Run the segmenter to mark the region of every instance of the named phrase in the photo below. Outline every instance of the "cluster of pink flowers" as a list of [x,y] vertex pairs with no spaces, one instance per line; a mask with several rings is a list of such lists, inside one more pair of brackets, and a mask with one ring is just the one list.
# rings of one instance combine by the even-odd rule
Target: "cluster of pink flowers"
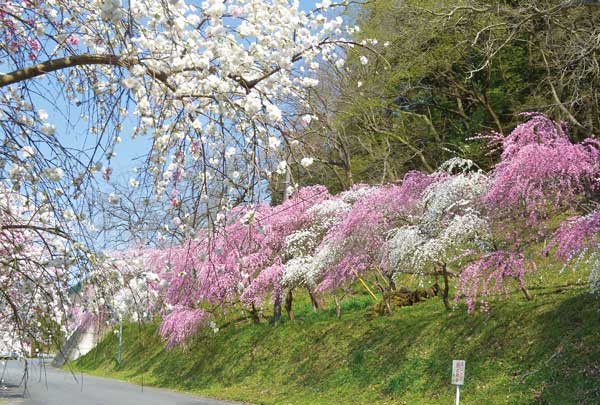
[[527,122],[519,126],[508,136],[502,139],[503,150],[500,163],[494,168],[494,181],[486,198],[488,203],[502,215],[508,210],[513,211],[520,206],[523,214],[532,223],[540,219],[540,212],[544,212],[549,207],[562,207],[571,205],[587,191],[591,191],[596,188],[595,176],[599,173],[600,146],[596,140],[588,139],[581,143],[572,143],[565,132],[563,126],[542,115],[536,115]]
[[548,252],[552,247],[556,247],[555,255],[566,262],[575,256],[589,248],[597,245],[596,237],[600,230],[600,211],[595,211],[585,216],[577,216],[564,221],[559,228],[553,235],[552,241],[547,250]]
[[409,172],[400,185],[380,186],[365,197],[356,202],[338,224],[333,227],[324,239],[324,243],[330,243],[338,252],[339,260],[332,271],[326,273],[318,288],[320,291],[331,290],[342,287],[350,280],[354,280],[356,274],[361,274],[374,266],[386,267],[386,262],[381,260],[381,247],[384,246],[390,231],[409,221],[408,217],[413,214],[423,191],[435,181],[435,176],[430,176],[420,172]]
[[[51,3],[40,1],[10,1],[0,3],[0,37],[7,46],[0,52],[0,56],[5,52],[11,53],[13,57],[18,54],[26,55],[31,60],[36,60],[42,51],[43,47],[41,42],[46,40],[45,34],[46,30],[55,32],[61,30],[65,32],[73,31],[71,18],[60,20]],[[74,31],[65,38],[65,43],[72,46],[77,46],[80,42],[79,36]]]
[[481,302],[483,311],[487,309],[485,298],[494,295],[503,295],[508,296],[510,291],[509,286],[511,281],[516,281],[521,288],[525,288],[525,276],[529,273],[535,271],[535,266],[533,262],[527,263],[521,253],[497,251],[490,253],[484,254],[477,260],[467,266],[462,270],[456,290],[455,301],[459,302],[463,294],[469,311],[474,311],[478,297],[481,297]]
[[[182,342],[181,336],[197,327],[200,322],[208,322],[209,316],[190,317],[189,314],[197,314],[204,310],[222,308],[240,301],[249,306],[260,306],[269,294],[279,296],[283,293],[279,282],[282,272],[282,256],[287,236],[309,223],[309,208],[329,197],[327,190],[321,186],[302,188],[281,205],[274,207],[266,205],[238,207],[225,214],[221,224],[212,232],[200,232],[195,239],[166,249],[157,249],[147,252],[145,262],[147,267],[158,274],[168,284],[163,293],[166,307],[176,308],[179,313],[185,314],[186,324],[184,333],[174,329],[176,322],[169,322],[170,326],[161,328],[160,334],[171,342]],[[173,319],[168,309],[165,319]]]
[[[565,261],[593,244],[595,236],[600,230],[600,216],[593,214],[566,220],[555,233],[545,221],[559,214],[572,213],[577,207],[578,203],[589,199],[598,188],[597,179],[600,173],[600,145],[594,139],[587,139],[580,143],[571,143],[564,123],[558,123],[541,114],[524,114],[530,118],[505,137],[493,136],[491,142],[499,142],[502,148],[501,159],[490,174],[492,180],[489,190],[484,198],[488,214],[496,231],[496,244],[504,250],[485,254],[462,270],[456,297],[464,294],[470,311],[474,309],[477,295],[484,297],[495,294],[508,294],[507,284],[514,280],[525,293],[525,275],[535,271],[535,261],[523,259],[523,252],[530,240],[551,240],[544,254],[548,254],[554,247],[556,256]],[[524,218],[526,226],[519,224]]]
[[195,334],[202,322],[204,322],[209,318],[209,314],[200,309],[191,309],[184,306],[176,306],[163,320],[159,333],[163,336],[167,338],[167,347],[170,348],[179,345],[184,345],[188,338],[194,334]]

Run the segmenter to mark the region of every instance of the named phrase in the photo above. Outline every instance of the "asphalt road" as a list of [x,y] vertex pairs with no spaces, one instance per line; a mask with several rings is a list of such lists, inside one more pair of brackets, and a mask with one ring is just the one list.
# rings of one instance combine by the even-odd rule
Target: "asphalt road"
[[0,363],[0,375],[4,374],[3,380],[0,384],[0,404],[55,405],[147,405],[167,404],[172,405],[225,405],[234,403],[198,397],[152,388],[139,386],[114,380],[78,374],[77,375],[50,367],[48,358],[44,366],[40,360],[29,360],[28,367],[27,391],[23,397],[24,387],[23,381],[24,367],[22,361],[14,360]]

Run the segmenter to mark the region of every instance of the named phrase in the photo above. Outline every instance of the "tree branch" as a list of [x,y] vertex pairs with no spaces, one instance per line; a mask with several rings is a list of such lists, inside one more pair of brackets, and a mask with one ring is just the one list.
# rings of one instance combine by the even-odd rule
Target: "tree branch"
[[[36,65],[20,69],[7,74],[0,74],[0,88],[34,78],[52,72],[72,67],[90,65],[107,65],[127,68],[133,66],[133,59],[113,55],[96,55],[84,54],[82,55],[77,55],[46,61]],[[154,72],[158,80],[166,79],[165,75]]]

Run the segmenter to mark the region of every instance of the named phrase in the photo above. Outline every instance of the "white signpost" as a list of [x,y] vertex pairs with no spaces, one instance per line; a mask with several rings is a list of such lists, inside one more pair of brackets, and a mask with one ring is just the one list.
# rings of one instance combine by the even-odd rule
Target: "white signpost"
[[453,360],[452,375],[452,384],[456,385],[456,405],[459,405],[460,401],[460,386],[464,384],[465,364],[465,360]]

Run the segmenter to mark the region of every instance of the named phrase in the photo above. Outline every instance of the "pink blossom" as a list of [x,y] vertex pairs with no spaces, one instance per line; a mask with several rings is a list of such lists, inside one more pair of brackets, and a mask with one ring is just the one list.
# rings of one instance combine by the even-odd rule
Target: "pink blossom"
[[491,209],[501,216],[506,216],[507,210],[527,217],[530,223],[536,222],[548,208],[559,208],[572,206],[579,197],[597,187],[595,179],[600,171],[599,161],[600,153],[598,143],[594,140],[587,140],[582,143],[574,144],[569,140],[562,126],[541,115],[536,115],[527,122],[518,126],[511,134],[502,140],[503,150],[500,161],[493,170],[493,182],[485,199]]
[[29,38],[27,41],[32,51],[36,53],[40,51],[41,50],[41,46],[38,40],[34,38]]
[[231,16],[235,17],[239,17],[240,16],[244,13],[244,9],[243,7],[239,5],[236,5],[230,8],[230,10]]
[[546,250],[547,253],[551,248],[556,247],[556,256],[565,261],[582,252],[587,248],[592,247],[596,242],[596,236],[600,231],[600,212],[596,211],[588,215],[570,218],[562,223],[559,228],[552,236],[551,242]]
[[459,302],[462,294],[464,294],[467,304],[469,313],[475,309],[477,297],[482,297],[481,303],[485,303],[485,298],[496,295],[503,295],[508,297],[510,290],[510,282],[516,282],[519,287],[525,287],[525,276],[536,269],[533,262],[528,267],[522,254],[503,251],[498,251],[485,254],[479,259],[462,270],[456,290],[455,301]]
[[108,167],[103,170],[103,178],[105,181],[109,181],[112,174],[112,168]]
[[281,297],[283,294],[283,290],[280,284],[280,280],[283,272],[283,266],[279,257],[275,260],[274,264],[261,271],[258,275],[243,292],[240,298],[242,302],[251,305],[259,306],[262,305],[264,297],[272,290],[275,295]]
[[176,207],[178,206],[180,201],[179,198],[179,191],[176,189],[172,191],[171,200],[170,198],[170,203],[172,207]]
[[174,310],[165,317],[159,330],[160,336],[167,341],[167,348],[171,348],[177,345],[184,345],[187,339],[194,334],[195,334],[200,324],[207,321],[209,317],[208,313],[200,309],[187,308],[183,306],[176,306]]
[[80,41],[79,37],[77,35],[73,34],[72,34],[68,36],[65,42],[70,45],[75,46],[79,45]]

